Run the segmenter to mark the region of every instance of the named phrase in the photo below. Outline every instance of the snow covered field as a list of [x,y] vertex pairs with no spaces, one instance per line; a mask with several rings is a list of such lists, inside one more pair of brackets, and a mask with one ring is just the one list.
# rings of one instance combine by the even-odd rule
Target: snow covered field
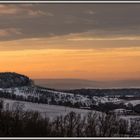
[[130,103],[134,106],[138,105],[139,103],[140,105],[140,100],[130,100],[132,101],[127,101],[126,104]]
[[25,87],[16,88],[12,88],[0,89],[0,91],[6,92],[17,96],[23,96],[21,97],[25,99],[29,101],[31,101],[28,99],[33,98],[31,99],[36,98],[39,100],[43,98],[44,100],[44,97],[47,101],[48,102],[52,101],[52,97],[54,101],[58,103],[59,102],[63,103],[63,104],[68,102],[72,104],[72,105],[76,104],[80,104],[82,108],[83,107],[89,107],[94,104],[95,105],[99,105],[100,103],[104,103],[103,104],[108,102],[111,103],[118,104],[124,101],[118,98],[105,96],[103,97],[93,96],[92,98],[88,98],[88,96],[81,95],[79,94],[67,93],[59,91],[56,91],[52,89],[41,88],[34,86],[35,87],[23,86]]
[[7,99],[3,99],[2,97],[2,99],[4,102],[4,109],[14,110],[17,103],[19,103],[19,104],[24,106],[23,109],[24,110],[29,111],[33,110],[31,111],[36,111],[40,112],[43,116],[47,116],[48,117],[53,118],[60,115],[65,115],[72,111],[73,111],[82,115],[86,115],[89,111],[90,110],[80,109],[72,108],[68,107],[52,105],[42,104],[33,103],[29,102],[17,101]]

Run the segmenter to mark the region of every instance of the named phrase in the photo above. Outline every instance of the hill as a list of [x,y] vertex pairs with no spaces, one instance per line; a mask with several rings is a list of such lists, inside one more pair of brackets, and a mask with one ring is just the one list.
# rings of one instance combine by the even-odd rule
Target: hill
[[16,87],[27,86],[32,85],[32,80],[30,79],[26,76],[12,72],[2,72],[4,73],[0,73],[0,88],[9,88]]

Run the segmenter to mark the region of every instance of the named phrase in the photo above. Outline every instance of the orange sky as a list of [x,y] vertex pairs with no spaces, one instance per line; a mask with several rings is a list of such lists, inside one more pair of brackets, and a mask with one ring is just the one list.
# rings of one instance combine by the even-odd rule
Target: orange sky
[[10,71],[24,74],[33,78],[71,78],[99,80],[123,80],[140,79],[140,20],[139,16],[140,10],[140,4],[51,4],[45,3],[47,4],[0,4],[0,72]]
[[[60,50],[59,46],[62,45],[61,43],[56,45],[55,42],[53,44],[49,44],[48,49],[41,48],[39,49],[32,49],[37,46],[41,46],[41,44],[45,44],[44,40],[36,39],[32,42],[33,38],[32,40],[6,41],[0,43],[0,49],[2,50],[0,53],[0,72],[7,71],[12,71],[28,75],[32,78],[78,78],[82,79],[103,80],[109,80],[132,79],[140,79],[140,48],[136,47],[132,47],[128,48],[129,47],[113,48],[107,48],[97,49],[96,47],[92,49],[91,48],[85,49],[72,48],[66,49],[62,47]],[[90,45],[92,43],[84,39],[84,41],[78,41],[78,44],[81,46],[86,43]],[[27,49],[23,50],[21,48],[28,44],[32,45],[31,49]],[[11,45],[12,46],[17,47],[21,49],[7,51]],[[71,45],[75,46],[75,41]],[[56,46],[53,48],[54,44]],[[50,49],[51,47],[54,49]],[[60,38],[57,39],[60,40]]]

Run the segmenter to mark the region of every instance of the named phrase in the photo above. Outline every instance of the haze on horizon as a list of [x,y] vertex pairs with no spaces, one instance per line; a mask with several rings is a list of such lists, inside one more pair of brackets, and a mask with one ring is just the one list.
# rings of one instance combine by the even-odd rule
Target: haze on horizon
[[14,4],[0,4],[0,68],[0,72],[9,71],[21,73],[29,76],[34,79],[86,79],[98,81],[115,80],[140,80],[140,19],[139,15],[140,11],[140,4]]

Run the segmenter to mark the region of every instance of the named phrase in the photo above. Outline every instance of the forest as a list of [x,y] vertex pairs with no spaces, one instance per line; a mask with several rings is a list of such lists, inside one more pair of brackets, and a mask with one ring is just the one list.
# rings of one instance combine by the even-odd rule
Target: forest
[[16,109],[15,111],[3,110],[3,101],[0,101],[0,136],[21,137],[29,136],[44,137],[135,137],[140,135],[140,125],[136,120],[132,122],[130,126],[128,122],[129,121],[119,118],[117,115],[108,113],[101,113],[89,112],[87,115],[83,116],[74,112],[70,112],[70,113],[64,116],[58,116],[54,118],[53,119],[46,116],[47,117],[42,117],[38,112],[28,111],[23,111],[22,107],[20,104],[16,104]]

